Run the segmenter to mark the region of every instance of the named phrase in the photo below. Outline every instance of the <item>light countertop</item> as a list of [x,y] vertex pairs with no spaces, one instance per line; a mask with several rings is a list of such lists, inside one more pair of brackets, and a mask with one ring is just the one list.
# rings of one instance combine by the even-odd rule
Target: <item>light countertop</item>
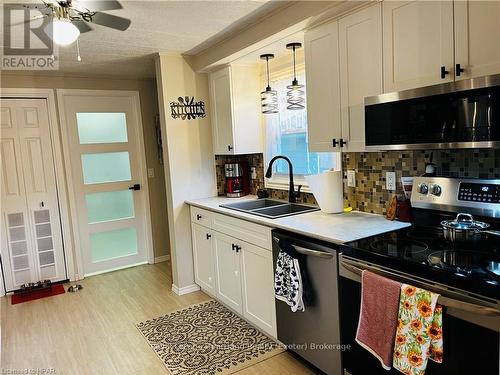
[[187,204],[215,212],[231,216],[274,228],[286,230],[314,238],[339,244],[410,226],[411,224],[397,221],[388,221],[384,216],[375,214],[353,211],[348,213],[332,214],[326,214],[318,211],[280,218],[275,219],[271,219],[225,208],[219,206],[222,204],[233,203],[247,199],[255,199],[255,196],[247,196],[242,198],[236,198],[216,197],[192,200],[185,201]]

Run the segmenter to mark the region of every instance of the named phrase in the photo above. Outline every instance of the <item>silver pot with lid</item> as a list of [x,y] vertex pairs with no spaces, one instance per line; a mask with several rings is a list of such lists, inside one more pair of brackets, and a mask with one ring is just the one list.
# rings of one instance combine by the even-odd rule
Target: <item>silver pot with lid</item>
[[475,242],[480,241],[483,237],[483,233],[485,233],[500,236],[500,231],[487,230],[490,226],[490,224],[483,222],[474,220],[472,215],[465,213],[459,213],[454,220],[445,220],[441,222],[444,238],[452,242]]

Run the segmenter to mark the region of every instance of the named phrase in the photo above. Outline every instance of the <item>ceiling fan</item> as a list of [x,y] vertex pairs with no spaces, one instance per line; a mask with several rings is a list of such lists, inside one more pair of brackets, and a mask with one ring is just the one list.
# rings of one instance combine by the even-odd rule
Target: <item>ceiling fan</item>
[[117,0],[42,0],[43,4],[37,5],[24,5],[25,8],[32,9],[36,9],[43,14],[32,18],[21,23],[31,22],[40,19],[46,19],[52,24],[50,28],[46,29],[55,43],[62,46],[66,46],[71,44],[76,41],[80,34],[93,30],[89,23],[93,23],[121,31],[127,30],[131,23],[129,19],[101,12],[103,11],[119,9],[124,8]]

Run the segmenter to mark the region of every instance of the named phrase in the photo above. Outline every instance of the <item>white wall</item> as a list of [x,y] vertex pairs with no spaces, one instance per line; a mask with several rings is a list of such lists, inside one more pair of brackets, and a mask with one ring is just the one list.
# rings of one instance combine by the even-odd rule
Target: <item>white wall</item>
[[215,164],[213,152],[211,126],[209,116],[192,120],[173,119],[170,115],[169,103],[185,96],[195,97],[195,101],[204,100],[208,113],[209,103],[208,78],[206,74],[195,73],[183,57],[179,55],[161,54],[157,57],[156,66],[157,84],[164,150],[165,172],[172,267],[173,275],[173,290],[180,294],[196,289],[194,278],[189,205],[185,204],[185,200],[216,196]]

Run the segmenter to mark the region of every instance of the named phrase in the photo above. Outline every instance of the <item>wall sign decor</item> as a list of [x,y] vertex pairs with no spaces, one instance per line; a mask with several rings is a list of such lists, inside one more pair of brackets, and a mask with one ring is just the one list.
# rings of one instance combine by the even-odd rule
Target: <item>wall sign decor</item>
[[197,102],[194,101],[194,97],[190,98],[187,96],[183,97],[179,97],[177,102],[174,101],[170,103],[171,113],[171,117],[175,119],[189,120],[198,118],[199,117],[203,118],[206,117],[205,102],[201,100]]

